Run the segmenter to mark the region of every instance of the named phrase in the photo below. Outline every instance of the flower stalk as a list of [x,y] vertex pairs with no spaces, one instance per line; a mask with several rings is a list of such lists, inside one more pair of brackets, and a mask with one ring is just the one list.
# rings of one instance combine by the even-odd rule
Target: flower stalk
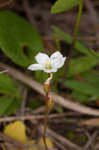
[[66,57],[62,57],[64,56],[58,51],[54,52],[50,57],[46,54],[44,53],[38,53],[35,57],[35,59],[37,63],[33,64],[32,64],[27,68],[30,70],[34,71],[41,70],[47,73],[48,73],[48,78],[44,83],[45,99],[45,103],[46,103],[45,107],[45,111],[44,126],[44,131],[43,138],[45,146],[45,150],[49,150],[48,149],[46,142],[46,133],[47,125],[48,115],[51,110],[53,107],[53,103],[52,98],[50,93],[51,83],[51,82],[53,75],[52,73],[55,72],[53,73],[57,72],[57,70],[63,66],[66,59]]
[[53,103],[52,98],[50,94],[51,81],[53,76],[53,74],[51,73],[48,74],[48,79],[45,81],[44,86],[44,90],[46,95],[45,98],[46,96],[45,102],[46,106],[45,104],[45,112],[44,125],[44,131],[43,138],[45,146],[45,150],[49,150],[48,149],[46,142],[46,131],[47,127],[48,115],[51,110],[53,106]]

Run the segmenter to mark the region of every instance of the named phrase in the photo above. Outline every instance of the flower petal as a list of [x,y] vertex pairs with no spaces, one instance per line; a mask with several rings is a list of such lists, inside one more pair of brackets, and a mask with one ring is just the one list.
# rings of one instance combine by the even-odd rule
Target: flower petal
[[50,69],[43,69],[44,72],[49,73],[53,72],[57,72],[57,69],[53,68],[53,69],[48,70]]
[[33,64],[29,66],[28,69],[33,71],[38,70],[43,70],[43,69],[42,65],[38,64]]
[[55,53],[51,55],[50,59],[52,67],[55,68],[59,68],[63,66],[66,59],[66,57],[62,57],[64,56],[58,51],[56,52]]
[[60,64],[58,68],[60,68],[64,65],[66,58],[67,57],[63,57]]
[[43,53],[38,53],[35,58],[38,63],[41,64],[45,64],[47,62],[45,61],[50,61],[50,59],[48,55]]

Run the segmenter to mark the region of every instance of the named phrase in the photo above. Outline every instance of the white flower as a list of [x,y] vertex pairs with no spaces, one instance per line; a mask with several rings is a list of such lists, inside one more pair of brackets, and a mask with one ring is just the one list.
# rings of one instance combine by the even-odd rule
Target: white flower
[[62,57],[64,56],[58,51],[57,51],[54,53],[49,57],[47,54],[43,53],[38,53],[35,57],[35,58],[37,62],[37,64],[33,64],[28,67],[28,69],[33,71],[38,70],[43,70],[43,71],[48,73],[55,72],[64,65],[64,63],[66,59],[66,57]]

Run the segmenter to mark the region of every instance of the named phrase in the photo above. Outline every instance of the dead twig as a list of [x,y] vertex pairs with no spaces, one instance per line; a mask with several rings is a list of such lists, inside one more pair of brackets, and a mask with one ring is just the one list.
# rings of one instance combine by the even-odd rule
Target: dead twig
[[0,148],[2,148],[2,150],[6,150],[6,148],[4,144],[5,143],[0,143]]
[[[94,41],[98,40],[96,36],[85,36],[81,37],[83,36],[79,36],[78,35],[77,40],[88,41]],[[42,39],[44,39],[44,41],[53,41],[53,38],[50,36],[46,36]],[[59,37],[59,40],[63,40],[62,37]]]
[[52,140],[57,146],[58,147],[62,150],[67,150],[67,149],[64,145],[59,142],[54,138],[52,138]]
[[5,71],[0,71],[0,74],[8,72],[8,70],[3,70]]
[[26,102],[27,98],[27,88],[25,88],[23,92],[23,101],[21,105],[20,111],[20,115],[23,116],[25,111]]
[[[47,129],[47,133],[50,137],[54,138],[61,143],[65,145],[63,146],[67,146],[73,148],[77,150],[81,150],[83,149],[79,146],[73,143],[67,139],[58,134],[52,130],[48,128]],[[43,126],[39,127],[39,131],[42,135],[43,133]]]
[[37,110],[32,111],[33,114],[37,114],[43,112],[45,112],[45,106],[40,106],[42,107],[35,109]]
[[35,23],[32,13],[32,10],[30,8],[27,0],[23,0],[23,7],[27,17],[32,25],[36,25],[36,21]]
[[99,22],[98,15],[95,9],[94,8],[93,3],[89,0],[85,0],[85,5],[89,13],[90,17],[92,21],[92,23],[96,31],[97,44],[99,47],[99,30],[97,30],[97,26],[99,26]]
[[0,1],[0,8],[6,7],[7,6],[16,0],[8,0],[4,2],[3,0],[2,3]]
[[24,144],[11,138],[12,137],[9,137],[0,132],[0,139],[1,139],[7,142],[12,144],[17,147],[24,149],[27,149],[28,150],[28,149],[27,145]]
[[[44,115],[26,115],[28,116],[24,115],[26,116],[18,116],[10,117],[6,117],[0,118],[0,122],[9,122],[17,120],[34,120],[43,119],[44,117]],[[66,116],[66,113],[62,113],[64,114],[53,114],[49,115],[49,119],[52,118],[58,118]]]
[[99,132],[97,131],[95,131],[88,141],[85,145],[83,149],[86,150],[87,150],[95,139],[97,135]]

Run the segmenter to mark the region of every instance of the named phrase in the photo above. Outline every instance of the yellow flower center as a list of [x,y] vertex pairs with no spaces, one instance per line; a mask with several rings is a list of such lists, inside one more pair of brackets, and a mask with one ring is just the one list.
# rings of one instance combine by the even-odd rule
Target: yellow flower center
[[52,67],[50,61],[46,61],[45,66],[45,68],[49,70],[53,68]]

